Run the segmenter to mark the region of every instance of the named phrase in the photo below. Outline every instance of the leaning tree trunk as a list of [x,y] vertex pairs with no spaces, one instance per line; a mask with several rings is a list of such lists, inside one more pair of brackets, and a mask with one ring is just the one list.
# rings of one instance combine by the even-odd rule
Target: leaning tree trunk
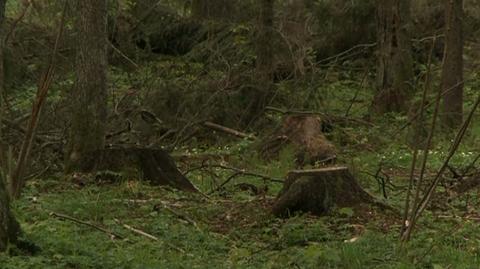
[[413,62],[411,52],[411,44],[409,35],[410,15],[410,5],[409,0],[377,0],[377,44],[378,46],[376,87],[377,91],[372,107],[373,111],[380,114],[387,112],[406,112],[408,100],[412,94],[413,66]]
[[67,158],[67,170],[72,171],[81,164],[77,163],[89,152],[104,148],[106,128],[107,106],[107,94],[106,90],[107,84],[107,33],[106,29],[107,13],[107,0],[76,0],[76,7],[77,14],[74,26],[77,32],[76,47],[76,77],[75,84],[72,96],[72,121],[69,145]]
[[444,126],[449,129],[452,129],[459,126],[462,122],[463,114],[463,48],[464,44],[463,29],[463,0],[445,0],[445,15],[446,19],[444,59],[442,71],[442,92],[446,92],[443,99],[443,106],[442,121]]

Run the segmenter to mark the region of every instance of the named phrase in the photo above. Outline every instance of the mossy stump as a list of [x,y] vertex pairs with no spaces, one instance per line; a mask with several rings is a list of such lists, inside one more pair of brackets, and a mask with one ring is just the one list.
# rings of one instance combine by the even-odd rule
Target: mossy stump
[[123,172],[134,169],[140,172],[142,177],[154,185],[168,185],[180,190],[191,192],[198,192],[198,190],[178,169],[172,157],[166,151],[159,149],[137,148],[110,148],[108,149],[97,150],[85,155],[79,163],[79,172],[86,172],[109,171],[119,172]]
[[308,164],[314,164],[317,162],[330,163],[336,159],[336,148],[325,136],[322,131],[322,120],[319,116],[306,114],[308,115],[289,115],[284,117],[281,125],[260,143],[260,155],[267,160],[278,158],[281,151],[287,147],[292,147],[296,158],[296,163],[298,167],[302,167]]
[[286,217],[297,211],[308,212],[317,215],[323,215],[328,213],[334,206],[341,207],[354,207],[366,203],[374,203],[375,199],[363,189],[361,187],[346,167],[328,167],[328,168],[305,170],[294,170],[289,173],[285,182],[282,190],[279,194],[275,203],[272,209],[273,215]]

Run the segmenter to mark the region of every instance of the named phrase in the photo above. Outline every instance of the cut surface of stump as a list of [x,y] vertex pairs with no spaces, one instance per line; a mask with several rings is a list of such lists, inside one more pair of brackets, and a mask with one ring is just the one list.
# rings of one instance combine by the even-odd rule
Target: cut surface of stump
[[117,172],[124,172],[132,169],[135,169],[141,173],[144,179],[155,185],[168,185],[180,190],[192,192],[198,192],[198,190],[178,169],[172,157],[166,151],[159,149],[135,148],[111,148],[109,149],[104,149],[91,152],[81,160],[80,172],[112,171]]
[[8,193],[6,189],[5,185],[2,179],[0,177],[0,252],[5,251],[8,247],[9,244],[15,244],[19,235],[20,231],[20,227],[18,223],[12,214],[9,207],[9,200]]
[[346,167],[328,167],[328,168],[305,170],[294,170],[289,173],[285,182],[282,190],[279,194],[272,210],[273,213],[278,216],[287,216],[298,211],[305,212],[309,212],[316,215],[322,215],[326,214],[334,207],[353,207],[365,203],[375,203],[375,198],[362,189],[353,176]]
[[336,159],[336,151],[335,147],[325,136],[322,131],[322,121],[320,117],[315,115],[289,115],[284,118],[280,127],[275,130],[272,135],[268,136],[261,144],[260,153],[263,158],[268,160],[278,158],[280,152],[287,147],[293,147],[296,158],[297,165],[302,166],[308,164],[313,164],[319,161],[324,162]]

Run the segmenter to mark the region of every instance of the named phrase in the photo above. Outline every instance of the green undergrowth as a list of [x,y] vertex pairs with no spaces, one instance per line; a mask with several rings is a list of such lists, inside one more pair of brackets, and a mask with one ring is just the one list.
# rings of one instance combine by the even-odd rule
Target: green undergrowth
[[[36,244],[41,249],[37,254],[24,256],[0,256],[0,268],[229,268],[477,268],[480,263],[480,228],[474,220],[466,220],[458,217],[442,218],[430,214],[425,218],[411,243],[401,246],[398,242],[399,224],[398,220],[375,210],[358,213],[349,208],[337,209],[331,216],[319,217],[300,215],[287,219],[279,219],[270,215],[269,210],[273,198],[270,194],[257,196],[230,188],[228,194],[218,192],[207,199],[202,196],[186,194],[128,179],[116,183],[83,185],[73,180],[52,178],[32,181],[22,199],[15,203],[15,210],[24,230],[24,238]],[[55,217],[54,213],[67,215],[105,228],[123,237],[119,239],[87,226]],[[125,228],[123,223],[158,237],[158,242],[137,234]],[[193,177],[194,181],[206,191],[207,185],[203,185]],[[245,177],[238,181],[249,182]]]

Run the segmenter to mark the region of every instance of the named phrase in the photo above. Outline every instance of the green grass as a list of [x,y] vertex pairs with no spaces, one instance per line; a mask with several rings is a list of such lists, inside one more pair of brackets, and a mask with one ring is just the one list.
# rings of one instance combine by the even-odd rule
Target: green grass
[[[90,184],[83,188],[62,179],[52,179],[44,181],[32,181],[22,199],[15,204],[15,210],[25,232],[25,238],[37,245],[42,250],[33,256],[0,256],[0,268],[226,268],[478,268],[480,261],[480,227],[472,220],[468,221],[458,218],[437,218],[432,215],[425,218],[411,243],[401,247],[398,243],[398,221],[376,212],[366,218],[360,218],[351,214],[351,210],[343,209],[332,215],[320,218],[307,215],[301,215],[288,219],[276,219],[268,213],[272,197],[251,196],[247,193],[237,192],[227,197],[215,196],[210,200],[128,180],[120,183],[105,185]],[[66,214],[76,218],[94,223],[124,236],[128,240],[112,239],[106,234],[86,226],[52,217],[51,212]],[[159,237],[159,242],[135,234],[119,225],[114,219]],[[186,216],[192,223],[184,221],[177,215]],[[159,205],[164,204],[177,214],[165,209]]]

